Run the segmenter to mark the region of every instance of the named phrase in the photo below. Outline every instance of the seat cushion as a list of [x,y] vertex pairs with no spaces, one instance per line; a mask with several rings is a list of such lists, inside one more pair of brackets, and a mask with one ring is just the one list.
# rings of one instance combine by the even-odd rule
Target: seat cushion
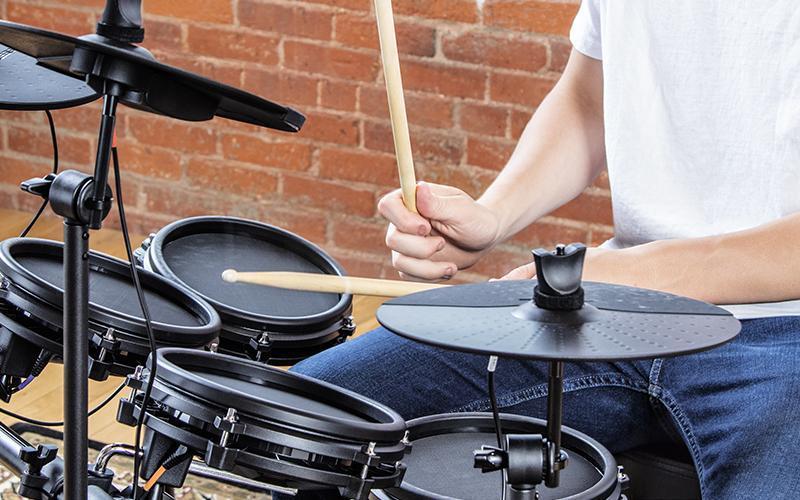
[[618,463],[624,467],[626,474],[630,477],[629,488],[625,495],[631,500],[697,500],[701,499],[699,484],[692,460],[685,448],[679,448],[672,445],[659,445],[635,449],[616,455]]

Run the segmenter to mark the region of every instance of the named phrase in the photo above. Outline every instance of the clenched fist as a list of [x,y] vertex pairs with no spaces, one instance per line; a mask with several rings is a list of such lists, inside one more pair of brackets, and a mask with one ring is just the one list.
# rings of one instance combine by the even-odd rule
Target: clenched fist
[[498,238],[499,226],[497,217],[491,210],[477,202],[462,190],[449,186],[420,182],[417,187],[416,198],[418,214],[408,211],[403,203],[400,189],[388,194],[380,200],[378,207],[381,214],[390,222],[386,237],[386,244],[392,251],[392,263],[403,278],[420,281],[435,281],[450,279],[460,270],[471,266],[493,247]]

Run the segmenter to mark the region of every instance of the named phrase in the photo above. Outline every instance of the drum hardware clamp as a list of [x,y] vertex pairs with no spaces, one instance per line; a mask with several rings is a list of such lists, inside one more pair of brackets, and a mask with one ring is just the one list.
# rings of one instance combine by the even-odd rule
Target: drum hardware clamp
[[238,424],[239,419],[237,410],[233,408],[228,408],[226,415],[221,418],[219,416],[215,418],[214,425],[216,428],[222,430],[222,433],[219,440],[219,446],[224,448],[228,446],[231,433],[240,434],[244,429],[244,424]]
[[[377,444],[376,442],[370,442],[367,447],[366,454],[370,459],[376,456],[375,452],[375,448]],[[361,474],[361,478],[365,480],[367,479],[369,470],[369,463],[371,460],[366,461],[368,462],[363,465]]]
[[136,424],[136,412],[135,401],[139,391],[143,389],[145,384],[144,377],[144,367],[140,365],[136,367],[134,372],[126,377],[126,385],[132,389],[128,398],[122,398],[119,405],[116,418],[121,423],[132,426]]
[[238,411],[234,408],[228,408],[226,415],[223,417],[217,416],[214,421],[213,426],[222,432],[217,444],[212,441],[208,441],[204,458],[204,462],[210,466],[224,470],[232,470],[235,465],[238,450],[230,448],[231,435],[235,435],[243,433],[245,429],[245,424],[239,423]]
[[40,444],[36,446],[27,446],[21,449],[19,453],[19,458],[27,465],[26,469],[20,476],[20,482],[17,493],[23,497],[35,499],[45,499],[50,498],[50,494],[43,489],[50,478],[42,474],[42,468],[54,460],[57,457],[58,447],[53,445]]
[[339,343],[343,343],[351,336],[355,333],[357,327],[353,316],[348,316],[342,319],[342,326],[339,331],[341,335],[338,339]]
[[91,340],[92,344],[99,348],[99,352],[97,358],[91,358],[89,361],[88,374],[90,379],[100,381],[106,380],[109,374],[109,370],[113,363],[113,354],[119,350],[120,343],[116,338],[114,328],[109,327],[101,337],[98,333],[94,333]]
[[146,239],[142,241],[141,245],[133,251],[134,259],[139,267],[144,267],[147,253],[148,250],[152,244],[153,239],[156,237],[156,233],[150,233]]
[[256,337],[251,338],[248,343],[248,356],[255,361],[260,362],[267,362],[270,358],[274,343],[272,340],[268,331],[264,330]]

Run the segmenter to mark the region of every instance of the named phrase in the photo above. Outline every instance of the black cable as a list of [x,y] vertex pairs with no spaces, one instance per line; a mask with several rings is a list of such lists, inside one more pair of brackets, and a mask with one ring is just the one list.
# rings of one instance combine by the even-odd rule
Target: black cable
[[[502,436],[502,428],[496,394],[495,379],[495,372],[497,365],[499,359],[495,356],[490,356],[487,370],[488,388],[498,448],[507,452]],[[506,500],[507,486],[507,470],[503,470],[501,476],[501,485],[502,490],[501,499]]]
[[[30,424],[37,425],[43,427],[59,427],[64,425],[64,421],[54,421],[50,422],[46,421],[41,421],[20,415],[0,407],[0,413]],[[127,385],[123,382],[108,396],[100,403],[88,412],[88,417],[92,416],[98,412],[114,399]]]
[[499,412],[496,395],[495,380],[495,370],[497,362],[497,358],[491,357],[489,362],[488,377],[488,387],[490,400],[492,411],[497,442],[499,448],[504,450],[505,448],[502,438],[502,429]]
[[[53,117],[49,110],[44,110],[49,124],[53,149],[53,167],[52,171],[54,174],[58,174],[59,164],[59,155],[57,138],[55,125]],[[20,237],[26,237],[39,219],[49,203],[49,199],[45,198],[32,219],[23,231],[21,232]]]
[[141,434],[145,412],[150,399],[152,386],[157,370],[156,352],[157,348],[149,311],[139,277],[138,269],[135,262],[124,209],[118,153],[117,148],[112,146],[112,153],[115,181],[115,188],[117,200],[117,204],[124,241],[132,278],[145,322],[150,349],[150,371],[146,388],[143,397],[140,412],[137,419],[134,448],[134,466],[133,475],[134,487],[133,500],[137,500],[140,462],[139,458]]

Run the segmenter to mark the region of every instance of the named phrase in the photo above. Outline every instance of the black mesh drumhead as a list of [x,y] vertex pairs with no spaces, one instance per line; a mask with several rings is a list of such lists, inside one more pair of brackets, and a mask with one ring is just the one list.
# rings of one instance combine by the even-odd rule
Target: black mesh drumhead
[[[484,445],[496,446],[492,415],[487,413],[461,413],[429,416],[410,421],[408,425],[412,447],[410,453],[402,460],[408,467],[401,487],[384,492],[381,498],[416,499],[500,500],[503,496],[503,477],[500,472],[484,473],[473,467],[473,453]],[[613,456],[597,442],[585,435],[565,427],[562,433],[562,446],[569,456],[568,466],[561,471],[559,487],[550,489],[541,484],[538,488],[541,500],[558,499],[608,499],[617,488],[617,467]],[[544,434],[546,427],[544,420],[512,415],[502,415],[503,431],[510,434]]]
[[[212,415],[233,407],[243,416],[248,415],[250,419],[269,425],[291,426],[298,432],[310,431],[316,434],[334,436],[338,439],[354,439],[381,442],[403,439],[406,424],[394,411],[367,398],[326,383],[249,360],[213,353],[182,349],[159,349],[158,354],[157,389],[154,398],[183,411],[196,412],[196,406],[181,407],[181,400],[195,400],[194,404],[213,408]],[[259,425],[251,422],[255,430]]]
[[[0,243],[0,273],[8,279],[9,285],[5,299],[38,319],[58,328],[62,322],[62,307],[64,292],[63,243],[48,240],[13,238]],[[97,252],[89,252],[90,321],[94,329],[102,332],[113,327],[116,338],[122,342],[120,349],[127,353],[133,349],[140,354],[149,352],[145,323],[131,275],[129,263]],[[218,337],[221,319],[215,310],[198,296],[151,272],[141,270],[139,277],[150,314],[156,340],[162,345],[199,346],[205,345]]]
[[211,367],[203,368],[197,367],[192,371],[196,375],[210,381],[239,392],[265,401],[269,401],[293,408],[301,408],[315,414],[362,422],[369,421],[364,416],[335,405],[316,400],[306,395],[287,391],[283,388],[269,385],[244,378],[238,378],[230,375],[217,372]]
[[[428,437],[414,441],[411,453],[403,459],[408,468],[403,482],[434,494],[466,500],[500,500],[502,496],[502,475],[498,473],[484,473],[473,467],[473,451],[480,449],[482,445],[496,445],[495,435],[491,433],[455,433]],[[540,499],[560,499],[584,492],[601,478],[601,472],[585,458],[575,453],[569,453],[569,466],[562,472],[559,487],[554,489],[539,487]]]
[[[129,277],[117,274],[110,274],[102,267],[95,265],[90,270],[90,303],[143,320],[141,310],[133,283]],[[147,303],[153,320],[162,323],[184,326],[198,326],[206,323],[198,316],[180,304],[161,294],[159,290],[152,287],[145,287],[144,290]],[[41,279],[63,290],[64,279],[62,263],[58,255],[23,255],[17,257],[17,261],[29,271]]]
[[153,238],[146,255],[146,265],[163,276],[179,282],[195,291],[212,303],[221,314],[226,325],[236,325],[241,322],[251,328],[269,325],[271,331],[281,331],[284,326],[307,327],[312,331],[325,328],[341,319],[351,306],[352,296],[344,295],[297,291],[222,281],[221,274],[228,269],[243,271],[288,271],[327,274],[343,274],[341,267],[329,256],[313,244],[285,230],[255,221],[222,216],[204,216],[177,221],[160,230]]
[[174,273],[189,287],[214,300],[254,314],[261,314],[273,316],[308,316],[322,313],[334,307],[341,296],[334,294],[303,292],[264,287],[255,285],[226,283],[221,280],[221,274],[227,269],[235,269],[243,271],[289,271],[323,273],[322,269],[302,256],[274,243],[243,234],[229,234],[216,232],[185,235],[169,242],[163,248],[164,259]]

